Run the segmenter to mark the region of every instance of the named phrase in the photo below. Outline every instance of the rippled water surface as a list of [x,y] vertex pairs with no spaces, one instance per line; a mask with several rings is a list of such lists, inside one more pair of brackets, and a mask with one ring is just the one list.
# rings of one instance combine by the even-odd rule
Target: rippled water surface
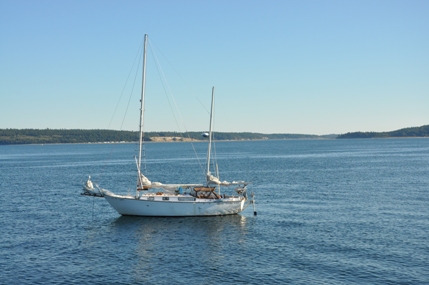
[[[387,139],[383,140],[308,140],[220,142],[215,145],[222,180],[246,180],[254,182],[249,189],[256,194],[258,216],[254,216],[251,207],[239,215],[220,217],[169,218],[120,217],[103,199],[80,196],[81,185],[89,174],[101,187],[120,193],[133,193],[135,181],[135,144],[38,145],[0,146],[0,284],[424,284],[429,282],[429,139]],[[201,159],[197,159],[189,143],[154,143],[146,145],[147,160],[146,169],[150,180],[166,183],[183,182],[202,182],[206,145],[198,142],[194,146]]]

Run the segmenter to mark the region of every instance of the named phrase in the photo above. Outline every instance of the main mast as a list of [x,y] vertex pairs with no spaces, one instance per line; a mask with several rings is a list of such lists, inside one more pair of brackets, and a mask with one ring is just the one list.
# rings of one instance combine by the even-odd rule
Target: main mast
[[143,58],[142,80],[141,96],[140,103],[141,101],[140,113],[139,138],[139,146],[138,167],[138,185],[142,184],[141,183],[141,170],[142,150],[142,146],[144,134],[143,128],[144,120],[144,102],[145,96],[146,74],[146,53],[148,36],[146,33],[144,36]]

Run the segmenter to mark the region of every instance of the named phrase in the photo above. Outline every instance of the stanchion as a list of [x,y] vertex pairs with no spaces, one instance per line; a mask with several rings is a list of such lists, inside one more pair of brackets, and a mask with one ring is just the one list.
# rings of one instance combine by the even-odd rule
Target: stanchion
[[252,194],[252,201],[254,212],[254,216],[256,216],[257,215],[255,203],[254,192],[252,192],[251,196]]

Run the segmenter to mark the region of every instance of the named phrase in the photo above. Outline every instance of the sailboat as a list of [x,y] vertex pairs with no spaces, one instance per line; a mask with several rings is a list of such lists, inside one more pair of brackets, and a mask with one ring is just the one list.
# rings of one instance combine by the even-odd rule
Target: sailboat
[[[159,182],[152,182],[141,172],[143,135],[143,129],[146,75],[146,52],[148,37],[146,34],[144,37],[142,82],[140,114],[139,143],[139,153],[136,159],[137,175],[137,185],[135,195],[122,195],[116,194],[108,190],[100,188],[100,192],[107,202],[121,215],[138,216],[175,217],[176,216],[182,217],[191,216],[211,216],[228,215],[240,213],[252,203],[255,216],[256,214],[255,205],[255,201],[253,193],[248,197],[247,190],[247,186],[250,182],[240,181],[229,182],[220,180],[218,175],[213,175],[210,169],[211,149],[213,137],[212,123],[213,119],[214,97],[214,86],[212,90],[210,120],[208,138],[207,165],[206,172],[205,183],[185,184],[180,183],[174,184],[163,184]],[[221,185],[222,187],[233,187],[235,191],[230,195],[221,194],[220,189]]]

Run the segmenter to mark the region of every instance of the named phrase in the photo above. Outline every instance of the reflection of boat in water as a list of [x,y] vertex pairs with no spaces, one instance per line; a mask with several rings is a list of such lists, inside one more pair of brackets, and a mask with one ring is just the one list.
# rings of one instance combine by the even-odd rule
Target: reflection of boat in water
[[[112,250],[126,251],[127,256],[133,256],[132,266],[133,278],[143,284],[156,284],[163,283],[159,277],[159,269],[167,274],[173,272],[187,275],[189,270],[208,279],[213,278],[212,274],[222,274],[223,270],[219,269],[214,273],[211,268],[226,264],[225,258],[236,256],[237,251],[246,250],[249,240],[253,238],[249,234],[255,226],[256,219],[250,218],[245,215],[227,215],[225,216],[195,217],[142,217],[120,216],[105,225],[97,230],[108,239],[120,240],[121,247],[126,247],[119,250],[117,243],[110,244]],[[197,284],[213,284],[213,282],[192,281]],[[169,270],[164,269],[168,263]],[[108,233],[104,233],[107,227]],[[236,258],[230,261],[235,262]]]
[[[210,164],[212,140],[213,136],[212,131],[212,126],[214,102],[214,86],[212,90],[209,133],[204,133],[208,138],[207,166],[205,174],[206,182],[202,183],[185,184],[181,183],[173,184],[163,184],[159,182],[151,182],[141,171],[143,135],[143,125],[145,105],[146,49],[148,36],[145,35],[144,42],[142,84],[140,114],[140,122],[139,155],[136,160],[137,170],[137,186],[135,195],[119,195],[105,189],[99,189],[99,192],[114,209],[121,215],[166,217],[173,216],[213,216],[238,214],[251,204],[254,206],[253,192],[250,200],[247,194],[247,186],[250,182],[240,181],[229,182],[225,181],[220,181],[216,164],[215,168],[215,174],[212,174]],[[234,187],[235,193],[226,195],[220,191],[226,187]],[[87,189],[84,193],[91,193],[96,190]]]
[[157,217],[142,217],[120,216],[110,222],[110,226],[119,230],[123,229],[145,233],[146,238],[158,238],[173,230],[175,233],[189,236],[202,235],[208,234],[210,236],[216,235],[224,230],[231,230],[236,233],[241,231],[245,233],[246,225],[249,219],[242,215],[226,215],[228,216],[206,217],[166,217],[161,219]]

